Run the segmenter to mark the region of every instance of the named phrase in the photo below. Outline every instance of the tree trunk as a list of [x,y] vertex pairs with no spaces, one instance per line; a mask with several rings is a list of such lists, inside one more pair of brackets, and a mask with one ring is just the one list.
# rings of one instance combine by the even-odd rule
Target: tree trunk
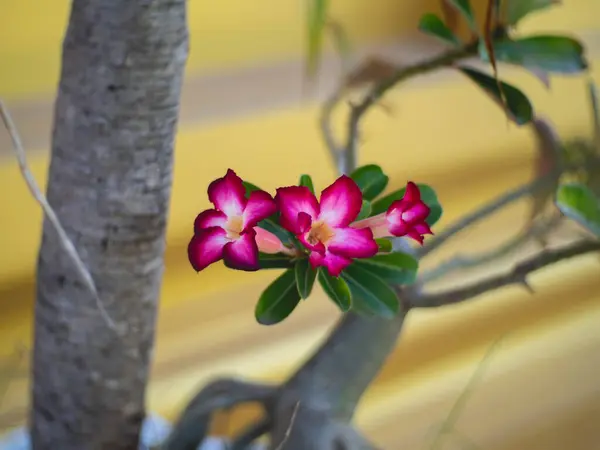
[[69,24],[64,41],[61,80],[55,106],[52,150],[47,191],[49,201],[94,279],[101,300],[120,332],[111,329],[100,312],[92,294],[78,274],[48,221],[44,223],[42,244],[38,257],[31,422],[33,447],[37,450],[137,449],[141,423],[145,415],[144,395],[153,345],[155,324],[162,275],[166,225],[172,178],[173,143],[176,130],[181,85],[188,49],[185,0],[73,0]]

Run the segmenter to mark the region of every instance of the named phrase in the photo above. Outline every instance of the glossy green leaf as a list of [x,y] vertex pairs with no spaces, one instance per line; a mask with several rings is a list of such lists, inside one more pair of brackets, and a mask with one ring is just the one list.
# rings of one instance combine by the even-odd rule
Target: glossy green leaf
[[378,255],[367,259],[357,259],[354,264],[358,265],[362,268],[372,273],[385,281],[396,285],[409,284],[414,282],[417,276],[418,264],[417,260],[409,254],[398,252]]
[[514,26],[523,18],[532,13],[560,4],[561,0],[504,0],[506,7],[506,20],[508,24]]
[[446,25],[442,20],[442,19],[435,14],[431,13],[426,13],[421,17],[418,28],[421,32],[439,39],[446,43],[457,46],[462,44],[459,39]]
[[563,214],[580,224],[589,230],[595,235],[600,237],[600,200],[593,194],[589,188],[582,184],[576,183],[568,183],[559,186],[556,196],[556,204]]
[[580,73],[588,69],[588,65],[584,55],[584,49],[581,43],[576,40],[565,36],[539,35],[513,40],[507,39],[494,43],[494,47],[496,60],[511,64],[553,73],[570,74]]
[[273,254],[259,253],[259,262],[261,269],[275,269],[290,268],[294,265],[289,256],[282,253]]
[[[430,186],[424,184],[418,183],[417,184],[421,193],[421,200],[429,206],[431,211],[426,221],[430,227],[432,226],[441,218],[443,210],[439,203],[436,193]],[[373,201],[371,215],[376,215],[387,211],[393,202],[403,198],[406,188],[402,188],[387,195],[374,202]]]
[[314,196],[315,190],[314,192],[314,187],[312,179],[310,175],[304,174],[300,177],[299,185],[307,187],[311,192]]
[[356,299],[362,302],[365,308],[382,317],[391,318],[397,314],[399,309],[399,303],[398,298],[394,290],[383,280],[369,271],[358,265],[353,263],[344,270],[341,276],[349,286],[353,301]]
[[264,325],[272,325],[280,322],[290,315],[300,301],[300,296],[296,284],[295,269],[288,269],[267,287],[260,297],[255,309],[255,316],[257,321]]
[[[500,106],[508,112],[510,117],[516,124],[521,125],[527,124],[532,120],[533,114],[533,108],[527,97],[517,88],[507,83],[500,81],[502,92],[499,90],[498,81],[488,75],[471,68],[461,67],[458,69],[480,87]],[[504,105],[503,96],[506,101],[506,105]]]
[[297,261],[295,265],[295,274],[297,287],[299,294],[302,299],[307,299],[312,291],[313,286],[317,275],[317,270],[313,269],[309,262],[308,258],[302,258]]
[[345,280],[340,277],[332,277],[322,266],[318,271],[318,277],[319,283],[328,297],[335,303],[342,312],[346,312],[351,308],[352,300],[350,290]]
[[393,248],[393,244],[392,243],[389,239],[385,238],[377,238],[379,239],[375,239],[375,240],[378,245],[379,250],[378,251],[383,253],[387,253],[391,252]]
[[323,40],[327,22],[327,17],[330,1],[328,0],[307,0],[308,13],[307,17],[308,31],[308,42],[307,51],[306,72],[307,76],[312,77],[318,68],[323,45]]
[[464,17],[472,31],[473,31],[477,34],[480,34],[475,21],[475,17],[469,0],[447,0],[447,3],[452,6]]
[[371,200],[378,196],[387,186],[389,179],[379,166],[373,164],[367,165],[358,168],[349,175],[357,184],[363,194],[363,198],[367,200]]
[[256,191],[262,190],[262,189],[251,183],[246,181],[242,181],[243,184],[246,190],[246,192],[245,194],[247,198],[249,196],[251,192]]
[[371,213],[371,207],[372,209],[371,203],[367,200],[363,200],[362,203],[361,209],[356,219],[356,221],[358,221],[369,217]]

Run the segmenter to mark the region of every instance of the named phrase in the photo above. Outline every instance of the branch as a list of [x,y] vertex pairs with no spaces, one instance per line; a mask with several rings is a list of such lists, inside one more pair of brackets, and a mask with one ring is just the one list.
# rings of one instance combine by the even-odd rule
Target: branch
[[436,267],[423,273],[419,278],[418,282],[421,286],[439,279],[455,272],[471,268],[497,260],[507,255],[528,242],[532,239],[537,239],[545,236],[555,228],[563,219],[563,215],[556,215],[537,224],[533,224],[524,231],[511,238],[493,249],[469,255],[456,255],[452,258],[446,261],[441,263]]
[[530,258],[525,260],[506,273],[490,276],[466,286],[435,294],[416,296],[411,300],[411,306],[419,308],[436,307],[459,303],[496,289],[515,284],[520,284],[528,287],[527,278],[529,274],[545,267],[561,261],[591,252],[600,251],[600,241],[591,241],[587,240],[574,243],[559,249],[551,250],[545,250]]
[[334,162],[340,173],[349,173],[356,168],[357,160],[358,130],[359,123],[364,114],[388,91],[399,83],[413,77],[431,72],[444,67],[450,66],[462,59],[475,55],[477,51],[477,44],[470,44],[457,50],[452,50],[432,58],[408,67],[399,68],[393,75],[374,86],[357,105],[352,106],[349,118],[347,141],[343,148],[336,143],[331,128],[332,114],[335,107],[342,97],[343,88],[335,92],[326,102],[323,109],[320,121],[323,137]]
[[526,196],[536,192],[552,183],[557,175],[550,173],[510,191],[502,195],[491,202],[469,214],[450,225],[439,234],[422,247],[417,249],[416,254],[421,260],[434,251],[440,248],[445,242],[464,229],[498,211],[508,205]]
[[117,331],[117,326],[106,310],[100,298],[94,281],[92,276],[79,255],[75,247],[62,226],[56,214],[39,187],[27,164],[25,151],[20,136],[8,110],[0,99],[0,115],[12,141],[13,146],[13,150],[17,159],[20,171],[34,199],[41,207],[48,220],[52,225],[64,250],[69,256],[75,266],[76,270],[93,296],[95,300],[97,307],[109,328],[114,331]]

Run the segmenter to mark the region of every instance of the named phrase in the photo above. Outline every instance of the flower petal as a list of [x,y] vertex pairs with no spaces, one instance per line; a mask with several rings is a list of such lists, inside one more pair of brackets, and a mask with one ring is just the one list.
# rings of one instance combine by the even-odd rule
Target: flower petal
[[299,241],[308,249],[314,252],[318,252],[324,254],[326,250],[326,248],[324,244],[323,243],[319,241],[315,243],[312,243],[307,240],[307,237],[308,233],[302,233],[298,235],[297,236]]
[[305,233],[310,230],[312,223],[312,217],[308,214],[304,212],[300,212],[298,215],[297,220],[297,227],[300,233]]
[[332,227],[343,227],[347,226],[357,218],[362,206],[362,194],[359,187],[352,179],[345,175],[342,175],[331,185],[322,191],[320,199],[320,214],[319,219],[322,220]]
[[226,236],[226,231],[218,227],[199,230],[192,238],[188,246],[188,254],[189,260],[193,268],[198,272],[202,270],[211,264],[220,260],[223,256],[224,247],[229,241]]
[[420,191],[417,185],[413,182],[409,181],[406,186],[406,191],[402,199],[412,203],[420,201],[421,198]]
[[208,187],[208,196],[210,201],[214,204],[216,208],[223,212],[229,217],[242,215],[246,205],[245,190],[242,181],[233,170],[228,169],[226,175],[222,178],[214,180]]
[[339,228],[335,230],[335,236],[328,242],[327,247],[328,251],[337,255],[349,258],[368,258],[374,256],[378,251],[378,246],[374,239],[372,230],[368,228],[359,229],[349,228]]
[[236,269],[246,271],[254,271],[259,270],[258,249],[256,241],[256,232],[252,229],[250,229],[241,234],[240,238],[226,244],[223,250],[223,257],[229,266]]
[[319,210],[319,206],[316,198],[306,186],[291,186],[277,189],[277,193],[275,199],[278,208],[281,213],[280,223],[284,228],[295,234],[301,234],[300,225],[298,219],[301,212],[308,214],[313,219],[317,218]]
[[260,190],[251,192],[243,213],[243,230],[256,226],[257,223],[275,213],[277,209],[276,203],[271,196],[267,192]]
[[413,229],[411,229],[405,234],[409,237],[415,240],[420,244],[423,245],[424,239],[424,237],[415,230]]
[[404,221],[401,220],[397,221],[388,221],[388,226],[389,234],[393,235],[398,237],[406,235],[409,230],[409,227]]
[[422,223],[415,224],[414,228],[416,232],[420,233],[422,235],[428,234],[433,235],[433,233],[429,226],[426,222],[420,222]]
[[204,211],[199,214],[195,220],[194,225],[194,229],[197,233],[200,230],[209,228],[213,227],[217,227],[224,228],[227,220],[227,216],[223,212],[213,209],[209,209]]
[[326,268],[330,275],[334,277],[338,277],[345,268],[351,264],[351,260],[344,257],[336,255],[330,252],[326,252],[324,255],[317,252],[312,252],[309,256],[309,261],[312,267],[316,269],[316,268],[321,266]]
[[402,213],[402,219],[409,223],[420,222],[424,220],[428,216],[430,212],[430,208],[426,204],[419,202],[410,207],[409,209]]
[[253,229],[256,234],[255,238],[259,251],[264,253],[271,254],[275,254],[281,252],[285,252],[286,249],[280,239],[274,234],[260,227],[254,227]]

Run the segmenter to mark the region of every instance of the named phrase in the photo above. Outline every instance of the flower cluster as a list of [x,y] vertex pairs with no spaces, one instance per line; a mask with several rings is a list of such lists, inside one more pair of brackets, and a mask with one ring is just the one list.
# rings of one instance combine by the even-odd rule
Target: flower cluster
[[[224,177],[213,181],[208,188],[208,197],[215,208],[199,213],[194,224],[194,234],[188,246],[189,261],[195,270],[200,271],[216,261],[223,260],[230,267],[251,272],[260,269],[259,253],[273,254],[282,253],[293,259],[307,256],[312,268],[323,267],[335,278],[356,258],[371,258],[379,252],[379,246],[375,239],[394,236],[407,236],[422,244],[425,234],[433,234],[425,221],[431,210],[421,199],[419,188],[412,182],[408,182],[404,197],[391,203],[386,212],[357,221],[363,205],[363,194],[355,181],[344,174],[322,192],[319,200],[307,186],[292,186],[277,188],[275,198],[263,190],[252,190],[248,195],[242,179],[230,168]],[[282,228],[291,235],[290,243],[284,244],[278,236],[258,224],[267,220]]]

